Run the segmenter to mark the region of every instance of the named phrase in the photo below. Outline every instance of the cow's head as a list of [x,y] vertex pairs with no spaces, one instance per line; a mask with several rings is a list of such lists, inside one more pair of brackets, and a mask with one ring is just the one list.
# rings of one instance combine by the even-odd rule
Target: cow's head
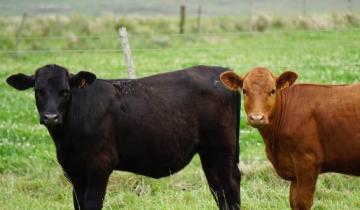
[[71,99],[71,91],[75,88],[83,88],[86,84],[90,84],[97,78],[93,73],[82,71],[75,75],[69,74],[66,68],[56,65],[47,65],[37,69],[34,75],[29,76],[21,73],[12,75],[7,78],[7,83],[18,90],[24,90],[33,87],[35,92],[36,105],[39,113],[40,123],[48,127],[54,127],[62,124],[69,104]]
[[221,74],[220,78],[224,85],[228,88],[232,90],[238,90],[242,89],[243,93],[245,111],[247,115],[248,124],[252,125],[251,126],[259,128],[269,124],[269,118],[271,118],[275,108],[278,91],[293,85],[297,78],[297,74],[293,72],[289,71],[284,72],[278,77],[274,76],[268,69],[260,67],[254,69],[249,72],[242,78],[232,71],[228,71]]

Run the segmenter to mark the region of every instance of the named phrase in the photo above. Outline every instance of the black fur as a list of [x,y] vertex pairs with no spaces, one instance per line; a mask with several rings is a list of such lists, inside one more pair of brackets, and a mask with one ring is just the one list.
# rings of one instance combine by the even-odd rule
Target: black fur
[[[48,65],[37,70],[35,76],[35,89],[42,89],[43,99],[36,98],[38,110],[41,118],[44,112],[57,113],[62,116],[61,122],[49,124],[44,123],[56,145],[57,157],[66,175],[74,186],[74,209],[101,209],[108,179],[113,170],[127,171],[155,178],[161,178],[177,172],[187,165],[196,153],[200,155],[202,166],[212,192],[215,197],[220,209],[240,209],[240,173],[237,165],[239,161],[239,132],[240,98],[238,93],[227,90],[219,80],[219,75],[228,69],[222,67],[196,66],[188,69],[132,80],[100,80],[86,81],[88,85],[79,87],[79,83],[85,76],[78,74],[75,80],[70,79],[75,75],[70,75],[65,68],[54,65]],[[23,87],[27,85],[16,84],[14,77],[10,77],[13,82],[9,85]],[[68,88],[69,94],[63,97],[61,92]],[[85,72],[86,77],[91,80],[95,76]],[[20,84],[24,79],[18,79]],[[71,83],[76,80],[76,84]]]

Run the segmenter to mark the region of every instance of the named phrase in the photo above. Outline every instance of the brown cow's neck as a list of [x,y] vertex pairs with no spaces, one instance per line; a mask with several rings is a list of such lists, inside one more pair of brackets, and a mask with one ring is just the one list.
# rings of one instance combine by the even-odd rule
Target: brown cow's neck
[[263,138],[264,143],[265,143],[267,155],[270,160],[275,168],[278,166],[275,152],[276,150],[275,149],[277,145],[278,134],[280,129],[281,129],[283,121],[283,108],[285,105],[286,98],[284,92],[284,90],[278,92],[276,96],[276,103],[274,111],[270,117],[269,115],[269,118],[270,124],[264,127],[258,129],[260,133]]

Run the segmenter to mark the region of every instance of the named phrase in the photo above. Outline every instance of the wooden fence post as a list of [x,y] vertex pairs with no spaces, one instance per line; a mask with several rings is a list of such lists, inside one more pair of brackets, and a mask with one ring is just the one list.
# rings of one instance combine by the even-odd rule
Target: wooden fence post
[[249,1],[249,5],[250,9],[249,7],[250,15],[250,31],[253,31],[254,27],[254,20],[255,22],[254,13],[254,4],[253,0],[251,0]]
[[121,27],[119,30],[119,34],[123,51],[124,52],[125,62],[127,66],[128,70],[128,77],[131,79],[135,79],[136,77],[135,70],[131,55],[131,51],[128,39],[126,27]]
[[15,49],[15,53],[17,56],[18,52],[17,53],[18,49],[20,43],[21,37],[20,39],[22,31],[27,17],[27,15],[25,12],[22,17],[21,23],[18,30],[16,32],[16,36]]
[[348,0],[348,10],[351,14],[352,12],[352,4],[351,0]]
[[202,9],[200,4],[198,7],[197,25],[197,31],[199,34],[201,27],[201,17]]
[[249,1],[249,5],[250,9],[249,7],[250,15],[250,19],[252,19],[254,14],[253,15],[254,11],[254,8],[253,10],[254,5],[253,0],[251,0]]
[[180,10],[180,33],[182,34],[184,33],[185,21],[185,15],[186,9],[184,5],[181,5]]
[[302,8],[303,12],[302,10],[303,16],[306,16],[307,10],[307,0],[302,0]]

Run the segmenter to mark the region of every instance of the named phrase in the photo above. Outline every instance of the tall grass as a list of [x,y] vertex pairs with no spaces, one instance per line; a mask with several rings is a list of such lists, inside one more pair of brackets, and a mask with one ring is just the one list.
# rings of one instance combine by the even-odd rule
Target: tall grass
[[[169,38],[166,34],[173,34],[179,32],[178,24],[178,19],[173,17],[163,17],[151,18],[136,16],[117,16],[111,13],[99,17],[75,15],[71,16],[44,16],[28,18],[21,33],[22,38],[19,48],[32,50],[57,48],[62,49],[107,48],[112,48],[118,34],[118,29],[123,26],[127,27],[130,35],[146,35],[156,43],[158,47],[167,47],[169,44]],[[208,17],[202,19],[201,29],[200,33],[214,33],[233,32],[252,31],[297,30],[311,30],[346,29],[360,26],[360,15],[352,13],[333,13],[335,14],[300,16],[283,17],[264,15],[258,15],[250,18],[238,17]],[[21,20],[21,17],[6,17],[0,18],[0,36],[6,36],[1,38],[0,50],[11,50],[15,48],[16,42],[15,36],[18,32]],[[186,22],[186,26],[185,33],[193,34],[196,38],[197,28],[196,18],[190,17]],[[50,36],[62,37],[51,39],[41,39],[41,37],[52,37]],[[85,38],[82,36],[98,36],[100,37]],[[36,37],[40,39],[26,39],[26,37]],[[164,34],[160,36],[157,34]]]

